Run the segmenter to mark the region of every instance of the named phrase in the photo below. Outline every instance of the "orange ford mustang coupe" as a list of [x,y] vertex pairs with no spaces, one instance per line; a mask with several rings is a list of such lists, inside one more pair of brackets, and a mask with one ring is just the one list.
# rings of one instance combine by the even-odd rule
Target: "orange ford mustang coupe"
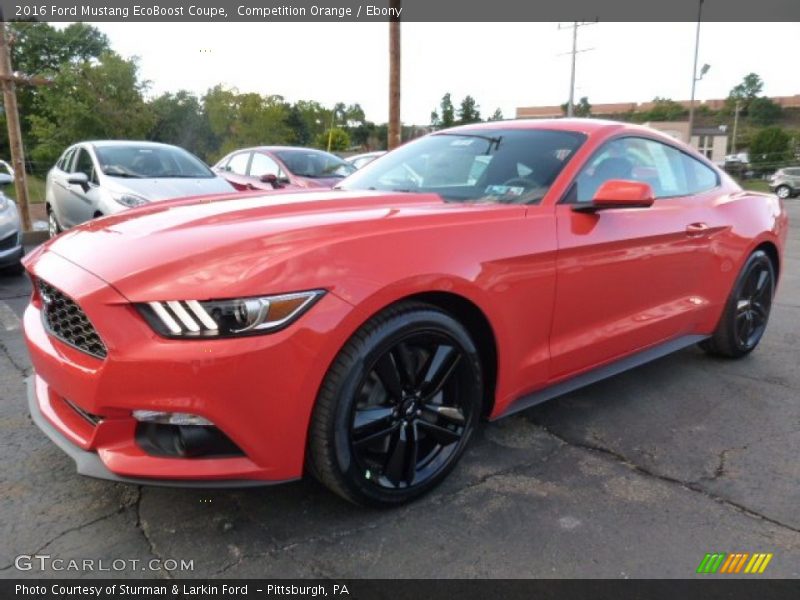
[[23,323],[35,373],[29,385],[29,407],[37,425],[74,459],[81,474],[142,484],[228,487],[289,481],[310,472],[339,495],[360,504],[397,505],[430,490],[453,469],[481,418],[496,419],[697,342],[710,353],[736,358],[753,351],[764,333],[781,267],[788,220],[778,197],[744,190],[697,152],[650,129],[598,120],[490,122],[438,132],[401,146],[346,179],[333,191],[234,195],[184,199],[150,205],[85,224],[55,238],[24,260],[35,289]]

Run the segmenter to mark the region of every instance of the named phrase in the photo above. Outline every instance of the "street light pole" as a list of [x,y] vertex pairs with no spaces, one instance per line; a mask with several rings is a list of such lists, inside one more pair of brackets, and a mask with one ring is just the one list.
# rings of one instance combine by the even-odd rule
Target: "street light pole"
[[698,12],[694,58],[692,76],[692,83],[689,116],[688,130],[689,139],[687,140],[691,145],[692,134],[694,123],[694,111],[696,84],[698,80],[697,73],[697,65],[698,61],[701,21],[703,4],[704,0],[698,0]]

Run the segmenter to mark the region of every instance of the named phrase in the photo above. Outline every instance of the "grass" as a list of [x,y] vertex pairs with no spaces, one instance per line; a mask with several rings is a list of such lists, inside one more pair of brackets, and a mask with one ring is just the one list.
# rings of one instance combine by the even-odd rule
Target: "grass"
[[770,193],[771,191],[767,181],[759,179],[749,179],[747,180],[738,180],[738,183],[745,189],[754,191]]
[[[45,196],[45,181],[43,178],[33,175],[28,175],[27,179],[29,203],[36,204],[44,202]],[[16,200],[16,192],[14,184],[12,182],[2,191],[9,197]]]

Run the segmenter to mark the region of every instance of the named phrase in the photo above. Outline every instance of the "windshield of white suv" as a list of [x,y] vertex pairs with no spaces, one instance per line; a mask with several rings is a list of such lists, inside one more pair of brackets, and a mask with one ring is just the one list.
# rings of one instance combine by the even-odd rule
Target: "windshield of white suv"
[[576,132],[536,129],[497,129],[437,133],[409,143],[391,152],[380,160],[367,165],[336,187],[348,190],[375,190],[437,193],[446,201],[466,202],[533,203],[541,200],[557,176],[585,139],[585,135]]
[[100,167],[105,175],[124,178],[211,178],[215,177],[214,173],[200,160],[188,152],[178,147],[146,145],[110,145],[94,147]]

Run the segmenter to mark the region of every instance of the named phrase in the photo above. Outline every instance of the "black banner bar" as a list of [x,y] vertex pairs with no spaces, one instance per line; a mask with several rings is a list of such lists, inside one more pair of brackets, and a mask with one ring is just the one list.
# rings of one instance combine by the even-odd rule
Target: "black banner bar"
[[[391,0],[82,0],[0,0],[4,18],[10,21],[16,19],[64,22],[78,21],[203,22],[380,22],[396,18],[410,22],[477,22],[616,21],[629,22],[696,21],[699,2],[703,1],[703,20],[717,22],[800,22],[800,1],[794,0],[638,0],[401,0],[399,14],[393,11]],[[768,40],[752,40],[748,43],[768,43]]]
[[207,600],[242,598],[264,599],[271,598],[335,598],[359,600],[439,600],[482,600],[488,598],[501,598],[505,600],[676,600],[752,600],[786,600],[800,597],[800,580],[751,579],[752,575],[745,578],[705,577],[692,580],[382,580],[163,580],[0,580],[0,597],[5,600],[26,598],[68,600],[127,598],[137,600],[189,598]]

